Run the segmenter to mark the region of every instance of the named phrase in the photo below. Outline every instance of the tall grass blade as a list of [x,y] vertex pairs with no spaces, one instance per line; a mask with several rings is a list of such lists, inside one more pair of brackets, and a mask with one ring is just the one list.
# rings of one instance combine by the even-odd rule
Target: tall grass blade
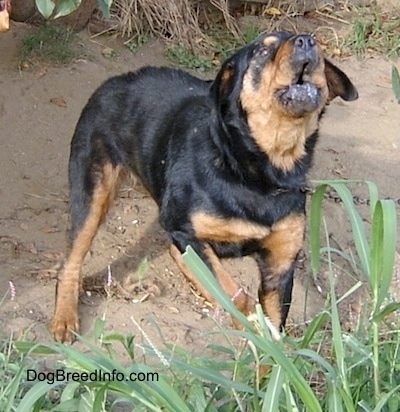
[[398,69],[393,64],[392,69],[392,86],[393,92],[398,103],[400,103],[400,77]]
[[52,384],[45,382],[40,382],[35,384],[25,395],[16,409],[16,412],[25,412],[30,411],[34,408],[35,404],[41,397],[47,393],[52,389],[63,384],[63,382],[56,381]]
[[[340,401],[340,407],[337,403],[339,399],[337,396],[336,387],[332,388],[331,395],[328,400],[329,402],[333,402],[330,406],[337,408],[342,408],[344,402],[348,404],[347,412],[351,412],[355,410],[351,402],[346,402],[346,398],[351,398],[349,386],[347,379],[347,373],[345,359],[345,352],[342,337],[342,333],[336,296],[334,276],[333,273],[332,262],[328,246],[329,281],[330,285],[331,317],[332,321],[332,334],[333,346],[340,379],[336,380],[335,384],[339,384],[339,390],[341,394]],[[326,225],[324,221],[325,228],[326,240],[327,245],[329,246],[329,237]]]
[[263,403],[262,412],[274,412],[279,410],[279,403],[283,384],[285,380],[285,374],[282,367],[279,365],[273,365],[271,375],[268,385],[267,391],[264,398]]
[[362,269],[364,274],[368,276],[370,272],[369,263],[369,247],[365,231],[365,228],[360,215],[357,210],[353,202],[353,198],[351,193],[344,183],[331,183],[330,185],[332,186],[341,198],[349,216],[352,229],[353,237],[356,248],[360,261]]
[[370,262],[371,270],[370,281],[374,296],[374,315],[377,315],[385,298],[386,298],[392,281],[396,249],[396,209],[393,200],[381,200],[376,203],[374,212],[371,233],[371,246]]
[[327,312],[323,312],[314,317],[314,318],[311,322],[306,331],[300,345],[301,348],[307,348],[317,332],[320,331],[329,319],[329,315]]
[[373,219],[373,215],[375,207],[376,204],[379,199],[379,196],[378,189],[375,183],[367,180],[365,182],[367,185],[369,192],[369,201],[371,213],[371,219]]
[[327,184],[321,183],[319,187],[315,191],[311,199],[310,212],[310,241],[311,263],[312,272],[314,277],[316,277],[320,269],[320,233],[322,214],[322,204],[327,187]]
[[182,256],[182,258],[205,288],[210,292],[219,304],[233,316],[240,321],[242,325],[251,330],[254,330],[253,326],[247,318],[236,307],[232,301],[224,292],[210,270],[193,249],[191,246],[188,246],[185,252]]

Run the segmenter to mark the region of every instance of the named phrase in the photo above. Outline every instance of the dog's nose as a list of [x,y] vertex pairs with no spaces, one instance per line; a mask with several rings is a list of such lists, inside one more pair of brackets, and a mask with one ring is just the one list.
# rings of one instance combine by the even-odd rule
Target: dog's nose
[[314,38],[312,36],[308,35],[300,35],[295,38],[294,43],[295,48],[304,52],[308,52],[312,50],[316,46],[316,42]]
[[314,64],[318,62],[318,50],[316,40],[312,36],[308,35],[297,35],[293,40],[293,63],[302,65],[306,64],[310,66],[309,69],[312,69]]

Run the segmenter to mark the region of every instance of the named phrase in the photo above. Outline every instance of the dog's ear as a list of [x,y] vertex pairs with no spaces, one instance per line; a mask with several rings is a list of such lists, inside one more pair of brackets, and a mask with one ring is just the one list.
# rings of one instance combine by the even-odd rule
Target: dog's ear
[[214,97],[217,102],[221,104],[228,99],[231,95],[235,88],[235,80],[236,76],[237,66],[234,59],[230,59],[225,62],[221,68],[212,84],[211,89],[211,93]]
[[211,86],[211,93],[214,99],[221,108],[227,105],[230,106],[236,102],[237,102],[242,88],[243,77],[248,67],[249,51],[247,46],[237,52],[231,57],[226,60],[223,64]]
[[325,59],[325,74],[327,81],[329,92],[329,101],[333,100],[335,97],[340,96],[343,100],[348,101],[352,101],[358,99],[358,94],[357,90],[345,73],[343,72],[331,62]]

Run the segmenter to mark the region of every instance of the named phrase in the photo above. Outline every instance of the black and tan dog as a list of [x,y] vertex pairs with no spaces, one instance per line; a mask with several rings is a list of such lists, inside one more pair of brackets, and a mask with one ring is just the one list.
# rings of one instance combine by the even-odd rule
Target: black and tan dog
[[202,81],[180,70],[150,67],[109,79],[94,93],[82,113],[72,140],[69,171],[71,220],[71,248],[68,259],[58,279],[56,305],[51,330],[57,341],[72,341],[79,328],[78,301],[82,263],[114,197],[118,182],[128,172],[139,177],[159,206],[161,225],[168,233],[172,243],[171,253],[181,270],[208,300],[213,301],[211,294],[201,286],[182,261],[181,254],[188,245],[192,246],[208,264],[227,294],[232,297],[238,309],[247,314],[253,310],[255,302],[230,276],[221,265],[219,257],[253,255],[257,260],[260,272],[259,300],[265,313],[276,327],[282,327],[285,323],[291,300],[295,260],[303,244],[305,221],[305,193],[306,175],[317,138],[318,124],[326,104],[337,96],[348,101],[358,98],[357,91],[345,74],[323,57],[319,46],[313,37],[280,32],[263,35],[236,53],[226,61],[213,82]]

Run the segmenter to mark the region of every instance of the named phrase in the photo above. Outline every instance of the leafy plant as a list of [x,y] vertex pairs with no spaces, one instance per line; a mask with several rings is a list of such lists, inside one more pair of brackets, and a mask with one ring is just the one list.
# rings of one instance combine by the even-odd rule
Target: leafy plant
[[[57,1],[49,0],[35,0],[36,6],[38,10],[46,20],[51,18],[56,19],[60,17],[68,15],[72,13],[78,9],[82,2],[82,0],[61,0]],[[104,16],[108,18],[110,17],[110,9],[113,0],[98,0],[98,5]]]
[[23,38],[22,42],[20,60],[23,61],[34,59],[43,60],[58,64],[65,64],[78,57],[79,54],[74,47],[74,34],[71,29],[61,26],[56,26],[48,24],[43,24],[37,28],[34,32],[28,34]]
[[167,57],[174,63],[187,68],[204,72],[211,70],[213,66],[211,58],[204,56],[194,54],[181,45],[170,47],[167,51]]

